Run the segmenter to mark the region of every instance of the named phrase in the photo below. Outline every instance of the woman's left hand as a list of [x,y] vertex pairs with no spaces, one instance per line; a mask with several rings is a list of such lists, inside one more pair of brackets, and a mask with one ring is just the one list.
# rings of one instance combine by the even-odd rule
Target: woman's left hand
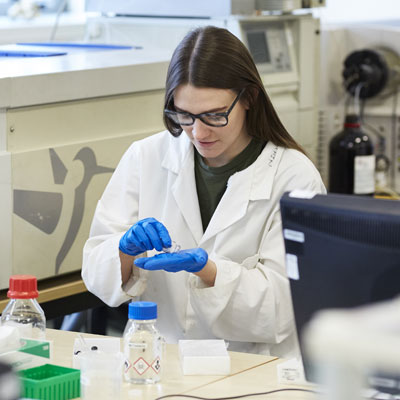
[[207,263],[208,255],[204,249],[200,248],[194,248],[171,253],[163,253],[150,257],[139,258],[134,261],[134,264],[138,267],[147,270],[164,270],[170,272],[174,272],[185,271],[193,273],[201,271]]

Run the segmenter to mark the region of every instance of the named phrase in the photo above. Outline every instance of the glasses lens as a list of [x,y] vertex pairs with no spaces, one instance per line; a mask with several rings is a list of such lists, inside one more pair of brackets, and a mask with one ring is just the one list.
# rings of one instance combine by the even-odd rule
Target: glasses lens
[[223,126],[227,125],[227,118],[228,117],[219,115],[213,114],[204,114],[201,116],[201,120],[205,123],[212,126]]
[[193,118],[189,115],[184,113],[171,112],[167,112],[167,116],[175,123],[179,125],[192,125],[194,121],[193,122]]

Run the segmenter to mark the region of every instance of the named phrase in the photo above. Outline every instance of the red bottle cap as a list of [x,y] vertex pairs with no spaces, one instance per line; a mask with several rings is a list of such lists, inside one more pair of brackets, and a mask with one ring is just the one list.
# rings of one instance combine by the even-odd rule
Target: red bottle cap
[[347,128],[360,128],[360,124],[358,123],[344,123],[344,127]]
[[344,125],[345,128],[360,128],[360,120],[358,116],[354,114],[348,114],[347,116],[346,114]]
[[35,276],[29,275],[12,275],[9,280],[9,289],[7,293],[7,297],[12,298],[19,299],[36,298],[38,297],[37,284],[37,280]]

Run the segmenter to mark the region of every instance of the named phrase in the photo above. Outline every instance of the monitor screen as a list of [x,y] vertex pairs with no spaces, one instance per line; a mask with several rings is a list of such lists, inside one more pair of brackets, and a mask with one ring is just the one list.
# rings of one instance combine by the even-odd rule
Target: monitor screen
[[259,31],[247,31],[247,39],[249,50],[252,56],[255,63],[258,64],[269,63],[271,61],[267,42],[266,38],[266,34],[264,30]]
[[[300,344],[302,350],[302,331],[304,326],[311,318],[315,312],[322,309],[354,307],[392,298],[400,293],[400,201],[338,194],[318,195],[291,192],[285,193],[281,199],[282,224],[286,253],[286,265],[289,278],[296,326]],[[309,363],[302,351],[304,368],[307,380],[314,381]]]

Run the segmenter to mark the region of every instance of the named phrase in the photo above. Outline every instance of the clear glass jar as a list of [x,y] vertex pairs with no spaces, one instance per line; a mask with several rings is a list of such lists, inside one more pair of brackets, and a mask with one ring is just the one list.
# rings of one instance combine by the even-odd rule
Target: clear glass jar
[[126,381],[137,384],[151,384],[161,381],[162,367],[164,360],[164,340],[155,326],[157,315],[157,304],[150,302],[133,302],[129,304],[129,320],[125,329],[123,337],[125,364],[124,376]]
[[46,319],[43,311],[36,299],[38,296],[36,277],[29,275],[15,275],[10,277],[9,284],[9,289],[7,295],[10,299],[1,316],[1,325],[16,326],[20,333],[21,337],[36,339],[41,340],[45,339]]

